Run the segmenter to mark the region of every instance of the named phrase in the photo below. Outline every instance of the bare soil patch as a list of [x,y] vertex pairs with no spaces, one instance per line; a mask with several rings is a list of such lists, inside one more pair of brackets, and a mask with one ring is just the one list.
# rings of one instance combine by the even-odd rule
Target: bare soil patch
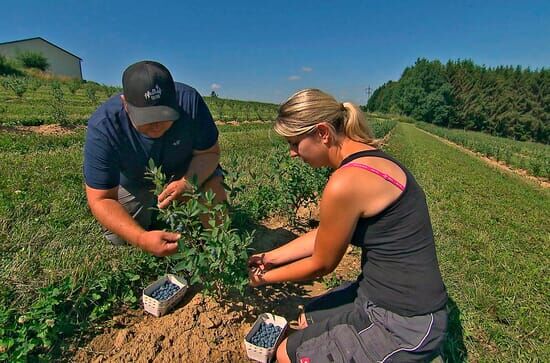
[[219,120],[214,122],[217,125],[224,125],[239,126],[245,124],[263,124],[274,123],[271,121],[254,120],[248,121],[221,121]]
[[[296,284],[290,283],[249,289],[244,297],[231,297],[224,301],[217,301],[211,297],[206,297],[194,288],[187,292],[183,302],[171,313],[160,318],[148,315],[141,310],[129,310],[107,322],[103,333],[95,337],[85,346],[76,349],[72,360],[78,362],[229,362],[248,362],[243,341],[246,334],[259,314],[269,312],[283,316],[289,321],[296,320],[298,313],[298,305],[305,303],[312,297],[327,291],[325,284],[320,280]],[[281,218],[272,218],[260,225],[256,231],[255,248],[259,251],[267,250],[287,242],[297,236],[297,231],[288,227],[285,220]],[[336,271],[338,278],[350,280],[359,274],[360,258],[358,250],[350,248]]]
[[31,126],[0,126],[0,131],[5,131],[19,133],[35,133],[43,135],[47,135],[62,136],[73,134],[80,130],[87,128],[83,125],[75,126],[62,126],[58,124],[45,124],[47,125]]

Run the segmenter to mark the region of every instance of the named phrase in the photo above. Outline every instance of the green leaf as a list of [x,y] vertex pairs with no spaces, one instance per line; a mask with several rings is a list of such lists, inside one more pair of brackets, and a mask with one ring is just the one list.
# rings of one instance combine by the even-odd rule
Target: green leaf
[[191,278],[190,283],[190,285],[192,285],[202,282],[202,280],[200,276],[199,275],[195,275]]
[[129,279],[129,281],[133,282],[136,281],[140,279],[140,276],[136,274],[130,274]]
[[93,300],[97,301],[101,299],[101,295],[96,293],[92,293],[92,295],[91,296]]
[[180,253],[177,253],[175,254],[167,257],[171,260],[176,261],[178,261],[184,259],[185,257],[184,255]]
[[183,270],[187,270],[188,272],[190,265],[189,267],[190,263],[187,261],[182,261],[175,265],[173,269],[176,272],[182,271]]

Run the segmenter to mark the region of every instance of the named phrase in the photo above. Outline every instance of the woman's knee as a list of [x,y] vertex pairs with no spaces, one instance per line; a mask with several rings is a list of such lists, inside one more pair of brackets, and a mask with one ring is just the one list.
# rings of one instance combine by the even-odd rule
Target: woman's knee
[[308,326],[307,319],[305,315],[305,313],[301,313],[298,318],[298,324],[297,328],[301,330],[307,328]]
[[281,343],[277,349],[276,354],[277,362],[280,363],[291,363],[291,362],[286,349],[287,342],[288,338],[285,338]]

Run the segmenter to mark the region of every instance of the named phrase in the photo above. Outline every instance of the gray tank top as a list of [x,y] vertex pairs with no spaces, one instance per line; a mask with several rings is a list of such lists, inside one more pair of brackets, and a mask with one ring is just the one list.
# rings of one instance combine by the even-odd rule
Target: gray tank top
[[[425,196],[423,191],[410,172],[392,157],[380,150],[368,150],[352,154],[342,161],[340,168],[360,157],[379,157],[392,161],[400,167],[406,175],[406,185],[402,186],[389,176],[369,167],[360,167],[375,173],[403,190],[400,196],[390,205],[377,215],[369,218],[359,218],[351,243],[362,248],[361,266],[362,272],[358,279],[359,284],[358,297],[362,303],[369,300],[381,307],[403,316],[424,315],[438,310],[444,307],[447,301],[447,293],[441,277],[436,254],[432,228]],[[347,165],[351,167],[359,165]]]

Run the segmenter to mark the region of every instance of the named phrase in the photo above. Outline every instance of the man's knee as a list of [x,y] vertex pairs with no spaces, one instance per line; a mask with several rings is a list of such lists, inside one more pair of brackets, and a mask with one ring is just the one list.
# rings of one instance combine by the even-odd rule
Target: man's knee
[[204,182],[200,188],[201,191],[205,192],[211,190],[215,195],[214,202],[219,203],[226,201],[227,197],[225,189],[223,185],[223,175],[214,175]]
[[103,234],[104,236],[112,245],[117,246],[123,246],[128,244],[127,241],[124,240],[117,235],[105,229]]

